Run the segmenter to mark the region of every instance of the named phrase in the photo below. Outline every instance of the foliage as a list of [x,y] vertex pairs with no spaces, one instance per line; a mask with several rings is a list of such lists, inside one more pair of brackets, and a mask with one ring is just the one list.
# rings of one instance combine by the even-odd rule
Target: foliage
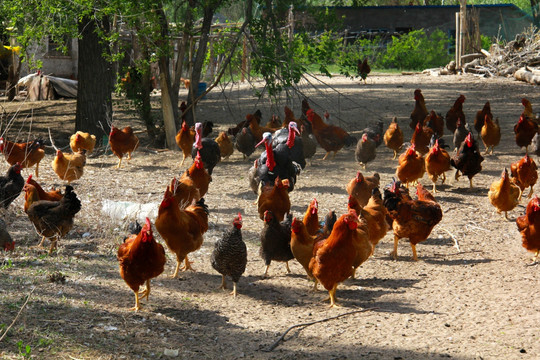
[[492,42],[491,38],[485,35],[481,35],[481,43],[482,49],[487,50],[489,50],[492,44]]

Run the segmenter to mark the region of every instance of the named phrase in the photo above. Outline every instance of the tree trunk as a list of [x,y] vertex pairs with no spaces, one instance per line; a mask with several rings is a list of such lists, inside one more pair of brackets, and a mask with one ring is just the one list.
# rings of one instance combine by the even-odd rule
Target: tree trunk
[[213,6],[208,6],[204,8],[204,16],[201,31],[201,37],[200,37],[195,59],[193,66],[191,80],[191,85],[188,94],[188,100],[187,102],[188,108],[192,103],[193,105],[186,115],[186,122],[189,126],[193,125],[195,118],[194,114],[195,108],[194,100],[196,99],[198,90],[198,85],[200,81],[202,69],[206,55],[207,45],[211,28],[212,19],[214,14],[214,10],[219,7],[220,4],[213,4]]
[[[101,145],[110,132],[110,125],[112,121],[112,101],[111,97],[112,87],[112,65],[107,61],[103,55],[105,53],[110,53],[110,49],[101,41],[97,29],[97,25],[95,21],[92,17],[87,16],[80,20],[78,27],[81,36],[78,42],[78,49],[79,53],[78,64],[78,85],[75,129],[96,135],[99,144]],[[102,18],[103,31],[109,31],[109,23],[107,18]]]

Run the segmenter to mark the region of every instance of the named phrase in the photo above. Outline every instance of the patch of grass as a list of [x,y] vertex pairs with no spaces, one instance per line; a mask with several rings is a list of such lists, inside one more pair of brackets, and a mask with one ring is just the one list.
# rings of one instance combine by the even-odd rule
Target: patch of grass
[[25,358],[30,358],[32,349],[31,350],[31,346],[28,344],[24,344],[22,340],[21,340],[16,343],[18,348],[19,354]]
[[11,259],[6,260],[8,261],[4,261],[0,267],[0,270],[5,270],[9,269],[13,267],[13,263]]

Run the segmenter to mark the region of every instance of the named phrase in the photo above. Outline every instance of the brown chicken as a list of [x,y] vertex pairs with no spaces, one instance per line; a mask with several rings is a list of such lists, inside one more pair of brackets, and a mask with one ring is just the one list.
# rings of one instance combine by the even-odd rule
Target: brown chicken
[[6,140],[2,137],[0,137],[0,150],[4,155],[7,162],[11,165],[18,163],[24,168],[31,168],[35,163],[36,167],[35,173],[37,178],[39,175],[39,164],[45,155],[45,146],[42,139],[37,139],[33,141],[24,143],[16,143]]
[[505,168],[501,175],[501,179],[492,183],[488,193],[488,197],[492,205],[496,208],[498,213],[504,210],[505,218],[508,220],[507,212],[512,210],[519,204],[519,200],[521,197],[521,191],[519,187],[513,183],[511,181],[508,175],[508,170]]
[[528,203],[525,214],[516,219],[516,224],[522,236],[522,246],[527,250],[535,253],[533,261],[530,265],[536,265],[538,256],[540,252],[540,232],[537,228],[540,230],[540,200],[536,194]]
[[478,111],[476,114],[474,122],[474,127],[476,130],[478,134],[480,134],[484,125],[485,120],[486,116],[493,120],[493,116],[491,112],[490,104],[489,100],[488,102],[486,102],[482,110]]
[[291,226],[291,240],[290,247],[293,255],[296,260],[302,265],[306,272],[309,278],[312,280],[313,276],[309,268],[309,264],[311,259],[313,255],[313,249],[315,241],[315,236],[309,234],[307,228],[303,222],[297,218],[293,218]]
[[126,126],[121,130],[113,126],[109,135],[109,142],[112,152],[119,158],[119,162],[116,168],[120,168],[123,156],[127,153],[127,161],[131,160],[131,156],[133,151],[137,149],[139,145],[139,141],[138,137],[134,134],[132,129],[130,126]]
[[450,156],[447,151],[439,146],[439,140],[437,139],[434,146],[430,150],[428,154],[425,158],[425,169],[433,183],[433,192],[436,192],[436,182],[439,176],[442,176],[442,184],[444,184],[446,177],[445,172],[450,170],[451,166],[450,161]]
[[181,128],[178,132],[175,137],[176,142],[178,146],[181,150],[183,155],[183,158],[180,167],[184,164],[186,157],[190,157],[192,148],[195,138],[195,130],[191,130],[188,126],[184,119],[183,119]]
[[[118,250],[117,257],[119,264],[120,275],[135,294],[135,306],[129,310],[137,311],[141,308],[140,299],[145,297],[149,300],[150,288],[150,280],[160,275],[164,270],[164,266],[166,262],[165,251],[162,245],[154,239],[150,221],[147,217],[146,222],[141,231],[137,234],[133,234],[124,241],[120,246]],[[146,283],[146,288],[143,292],[139,293],[139,288]]]
[[296,122],[299,127],[305,122],[301,119],[296,119],[293,112],[288,106],[284,106],[284,109],[285,117],[281,125],[282,128],[288,128],[290,122]]
[[538,127],[537,123],[533,120],[527,118],[522,115],[517,123],[514,127],[515,139],[516,143],[520,148],[525,147],[528,154],[528,148],[531,143],[534,136],[538,131]]
[[222,131],[215,139],[220,149],[220,154],[222,159],[227,159],[233,154],[234,150],[234,145],[230,138],[229,137],[226,132]]
[[82,177],[86,163],[86,159],[85,150],[76,153],[70,154],[64,154],[61,150],[57,150],[56,156],[51,163],[53,170],[61,180],[68,181],[68,184]]
[[350,180],[346,187],[346,190],[348,194],[356,198],[360,206],[365,206],[368,202],[372,194],[373,189],[379,186],[380,179],[380,175],[377,173],[375,173],[371,176],[364,177],[362,173],[358,170],[356,177]]
[[[359,221],[357,229],[357,235],[353,243],[356,249],[356,256],[353,262],[353,272],[351,276],[354,279],[356,276],[356,270],[366,261],[370,258],[374,251],[374,244],[370,241],[370,237],[369,230],[367,221],[361,214],[357,217]],[[351,212],[358,215],[355,211]]]
[[434,131],[426,127],[422,127],[420,123],[418,123],[413,134],[411,140],[411,144],[415,145],[415,150],[422,155],[424,155],[429,152],[429,145],[431,137]]
[[417,200],[413,200],[401,194],[396,182],[393,182],[392,187],[384,190],[384,204],[388,211],[393,221],[394,241],[394,249],[392,253],[393,258],[397,259],[398,254],[397,249],[399,239],[404,238],[408,238],[411,245],[414,261],[418,260],[416,249],[416,245],[428,238],[434,226],[440,222],[442,218],[442,211],[440,206],[435,200],[433,196],[419,184],[417,186]]
[[367,83],[367,78],[368,74],[372,71],[368,63],[368,59],[364,58],[363,62],[359,59],[357,63],[357,72],[364,82],[365,83]]
[[403,133],[399,126],[397,122],[397,117],[393,117],[392,121],[390,124],[383,137],[385,145],[394,152],[393,161],[397,158],[398,151],[400,150],[403,144]]
[[307,120],[311,123],[313,132],[317,141],[326,152],[326,154],[323,159],[324,161],[332,151],[333,153],[333,159],[337,152],[345,146],[348,147],[357,144],[357,139],[351,136],[343,129],[337,126],[325,124],[321,117],[310,108],[307,112]]
[[55,201],[41,200],[33,202],[27,209],[27,214],[37,233],[43,237],[39,245],[40,247],[46,238],[52,238],[49,254],[57,247],[57,241],[62,237],[73,227],[74,217],[81,209],[81,203],[70,185],[67,184],[64,195],[60,201]]
[[207,170],[205,169],[199,153],[198,153],[189,169],[181,176],[179,182],[189,184],[188,177],[192,180],[193,185],[199,190],[199,198],[204,197],[207,192],[209,187],[209,183],[212,181],[212,177],[209,175]]
[[501,137],[501,132],[499,124],[497,118],[494,122],[487,114],[485,117],[484,124],[481,130],[480,135],[486,149],[485,155],[489,154],[487,153],[493,154],[494,147],[498,145],[500,141]]
[[32,179],[30,174],[22,190],[25,191],[25,197],[24,210],[27,214],[28,209],[32,203],[40,200],[59,201],[63,196],[59,190],[54,189],[46,193],[39,184]]
[[[511,173],[512,181],[517,185],[518,185],[522,193],[527,187],[531,186],[527,197],[531,199],[533,192],[533,188],[536,183],[538,178],[537,167],[535,161],[526,154],[523,158],[516,162],[511,165]],[[520,198],[521,201],[521,195]]]
[[464,122],[466,122],[465,114],[463,112],[463,104],[466,99],[464,95],[460,95],[453,105],[447,113],[445,118],[446,122],[446,126],[449,131],[453,134],[457,127],[457,120],[460,119]]
[[415,106],[410,116],[411,121],[409,125],[411,129],[415,130],[417,123],[423,124],[423,122],[428,115],[429,114],[425,104],[425,101],[420,89],[415,89],[414,94]]
[[428,116],[424,119],[423,126],[424,128],[427,127],[431,129],[438,137],[442,137],[444,132],[444,121],[442,117],[433,110],[432,110]]
[[529,100],[525,98],[523,98],[521,102],[524,107],[524,109],[521,115],[525,118],[537,121],[537,119],[534,113],[533,112],[532,106]]
[[319,232],[320,228],[318,217],[318,201],[314,198],[310,203],[305,213],[302,221],[306,228],[309,235],[314,236]]
[[268,210],[272,211],[278,222],[283,220],[286,213],[289,213],[291,205],[288,193],[289,181],[286,179],[282,181],[278,176],[275,180],[273,185],[261,185],[260,192],[257,202],[258,212],[261,220],[264,220],[264,213]]
[[260,126],[259,123],[254,115],[250,114],[248,114],[247,116],[246,114],[246,119],[249,123],[249,128],[254,136],[257,143],[261,141],[263,136],[263,133],[268,132],[272,133],[276,130],[274,129]]
[[195,186],[194,181],[190,176],[185,174],[189,171],[187,170],[182,176],[182,181],[180,181],[175,178],[173,178],[169,187],[168,188],[175,198],[179,205],[180,209],[184,209],[195,201],[195,202],[201,199],[200,193],[197,187]]
[[[188,258],[188,254],[197,250],[201,247],[203,240],[203,235],[208,229],[208,207],[205,205],[203,197],[195,204],[181,210],[177,201],[170,191],[167,189],[158,210],[158,215],[155,222],[156,228],[164,240],[168,248],[176,255],[177,263],[175,270],[172,277],[177,278],[179,270],[187,271],[192,269],[191,264]],[[180,264],[185,261],[185,265],[180,270]]]
[[92,153],[93,150],[96,144],[96,139],[95,135],[92,135],[86,132],[78,131],[70,137],[70,146],[73,152],[78,152],[85,149],[87,153]]
[[327,239],[314,247],[313,256],[309,264],[309,270],[317,280],[320,283],[328,290],[330,298],[330,307],[336,306],[336,292],[338,284],[349,278],[353,273],[353,267],[356,257],[356,249],[355,244],[358,240],[359,235],[357,229],[359,224],[359,220],[355,212],[353,211],[341,216],[336,222],[331,233]]
[[266,126],[267,128],[278,129],[282,127],[282,123],[279,117],[275,114],[273,114],[271,118],[267,123]]
[[408,188],[409,183],[416,181],[422,178],[424,174],[425,170],[425,161],[423,157],[415,151],[415,147],[413,143],[403,154],[401,154],[398,160],[399,164],[396,170],[396,175],[401,182],[405,183],[407,188]]

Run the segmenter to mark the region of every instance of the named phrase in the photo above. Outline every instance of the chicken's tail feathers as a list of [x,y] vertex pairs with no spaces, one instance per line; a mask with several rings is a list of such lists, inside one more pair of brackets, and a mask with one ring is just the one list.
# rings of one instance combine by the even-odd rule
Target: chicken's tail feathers
[[200,198],[196,203],[195,205],[202,208],[206,214],[207,215],[209,215],[209,209],[205,202],[204,198]]
[[74,191],[73,187],[70,185],[66,185],[65,192],[64,196],[61,201],[67,204],[68,210],[68,212],[74,215],[80,211],[82,206],[82,205],[75,192]]
[[344,140],[345,147],[349,147],[354,146],[357,144],[358,140],[356,137],[348,135]]

